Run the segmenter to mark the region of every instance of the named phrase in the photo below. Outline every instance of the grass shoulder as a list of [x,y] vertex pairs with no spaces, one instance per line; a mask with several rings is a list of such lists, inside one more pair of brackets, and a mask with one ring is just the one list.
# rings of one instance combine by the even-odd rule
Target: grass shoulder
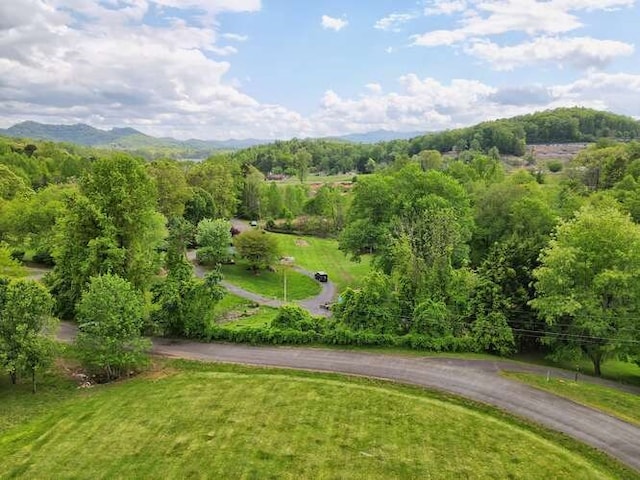
[[625,421],[640,425],[640,396],[593,383],[567,380],[552,377],[547,380],[546,376],[527,373],[515,372],[503,372],[504,376],[517,380],[542,390],[544,390],[569,399],[573,401],[608,413]]

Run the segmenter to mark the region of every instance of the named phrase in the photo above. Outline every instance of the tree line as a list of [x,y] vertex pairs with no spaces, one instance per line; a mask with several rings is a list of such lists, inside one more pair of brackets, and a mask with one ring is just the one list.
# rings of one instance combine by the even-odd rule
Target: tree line
[[[80,324],[79,344],[88,352],[86,360],[101,358],[101,364],[92,366],[108,378],[122,374],[141,358],[136,355],[147,347],[137,339],[142,332],[197,337],[222,335],[212,324],[212,308],[223,295],[217,268],[204,279],[195,279],[185,251],[199,242],[201,259],[216,265],[224,255],[221,246],[229,239],[219,221],[237,214],[293,222],[303,217],[324,218],[339,237],[340,248],[354,259],[371,254],[375,271],[357,288],[343,292],[326,335],[338,342],[375,335],[392,335],[398,342],[468,346],[502,354],[529,349],[544,349],[559,358],[587,354],[597,371],[604,358],[613,355],[637,356],[640,340],[637,320],[640,274],[637,221],[640,216],[640,148],[637,142],[619,143],[604,139],[579,154],[560,176],[535,175],[525,170],[506,172],[494,145],[483,153],[483,146],[444,156],[436,149],[400,154],[379,163],[371,157],[369,174],[358,176],[352,191],[344,192],[329,184],[312,193],[303,183],[283,185],[267,182],[253,155],[273,148],[289,150],[291,171],[302,181],[315,166],[314,154],[306,148],[333,148],[321,142],[299,141],[212,157],[204,162],[146,161],[127,154],[80,149],[62,144],[2,140],[0,162],[0,266],[5,277],[20,270],[14,259],[31,258],[52,263],[44,291],[30,281],[5,279],[0,297],[0,361],[10,375],[35,371],[50,358],[50,349],[37,333],[49,330],[50,317],[75,318]],[[30,292],[30,300],[19,300],[15,291]],[[399,142],[361,148],[397,148]],[[111,345],[118,349],[97,354],[96,349]],[[258,248],[247,238],[247,253]],[[35,313],[17,322],[29,308]],[[320,325],[305,318],[300,325]]]

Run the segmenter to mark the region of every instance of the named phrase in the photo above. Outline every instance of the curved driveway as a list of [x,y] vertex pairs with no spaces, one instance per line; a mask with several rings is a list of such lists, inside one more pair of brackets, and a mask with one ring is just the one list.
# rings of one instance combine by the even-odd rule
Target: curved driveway
[[[514,362],[399,356],[313,348],[269,347],[255,347],[244,345],[220,344],[208,344],[179,340],[153,339],[153,352],[160,355],[212,362],[220,362],[332,372],[380,378],[449,392],[494,406],[568,435],[607,453],[640,472],[640,428],[598,411],[502,377],[497,373],[502,369],[509,369],[545,372],[546,368],[531,366],[521,366]],[[60,338],[68,340],[74,336],[74,326],[63,322]]]
[[[326,317],[331,316],[331,311],[322,306],[329,303],[331,303],[336,294],[336,288],[334,283],[330,282],[320,283],[322,289],[319,295],[304,300],[292,302],[297,304],[309,311],[313,315]],[[277,308],[285,304],[282,301],[257,294],[243,289],[227,281],[223,280],[221,283],[228,291],[236,295],[250,300],[261,305]],[[208,269],[200,265],[196,261],[196,250],[188,250],[187,257],[192,263],[194,267],[194,274],[198,277],[202,278],[208,273]],[[313,273],[298,267],[294,267],[294,270],[315,280]]]

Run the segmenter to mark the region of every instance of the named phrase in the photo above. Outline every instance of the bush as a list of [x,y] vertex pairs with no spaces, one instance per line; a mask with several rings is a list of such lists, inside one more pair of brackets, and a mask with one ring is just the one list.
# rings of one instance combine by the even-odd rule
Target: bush
[[284,345],[324,344],[329,345],[345,345],[388,347],[399,347],[425,351],[444,352],[461,352],[476,351],[477,347],[474,339],[466,336],[462,337],[447,336],[435,339],[424,335],[416,334],[400,335],[375,333],[370,331],[355,331],[328,320],[323,331],[317,331],[309,330],[303,331],[290,328],[278,328],[274,326],[258,327],[230,328],[224,326],[214,325],[209,332],[207,339],[240,343]]
[[550,172],[555,173],[562,171],[563,167],[563,165],[561,161],[557,160],[554,160],[547,162],[547,167]]
[[321,322],[317,319],[313,318],[308,311],[296,305],[285,305],[279,308],[277,316],[271,321],[271,326],[277,329],[291,329],[306,332],[306,331],[321,332],[323,328]]
[[88,370],[101,380],[109,381],[138,370],[147,364],[146,352],[151,346],[150,341],[140,337],[143,325],[144,303],[142,297],[127,280],[110,274],[92,278],[88,290],[84,292],[77,308],[77,318],[79,325],[79,332],[76,338],[80,359]]

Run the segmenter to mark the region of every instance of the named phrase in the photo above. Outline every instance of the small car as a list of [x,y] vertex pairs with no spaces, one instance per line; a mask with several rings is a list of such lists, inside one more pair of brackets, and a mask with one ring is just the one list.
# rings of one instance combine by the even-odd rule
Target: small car
[[323,283],[328,281],[328,274],[325,272],[321,271],[317,271],[316,273],[315,271],[314,277],[316,280]]
[[250,226],[252,227],[256,227],[258,226],[258,222],[254,220],[250,222]]

